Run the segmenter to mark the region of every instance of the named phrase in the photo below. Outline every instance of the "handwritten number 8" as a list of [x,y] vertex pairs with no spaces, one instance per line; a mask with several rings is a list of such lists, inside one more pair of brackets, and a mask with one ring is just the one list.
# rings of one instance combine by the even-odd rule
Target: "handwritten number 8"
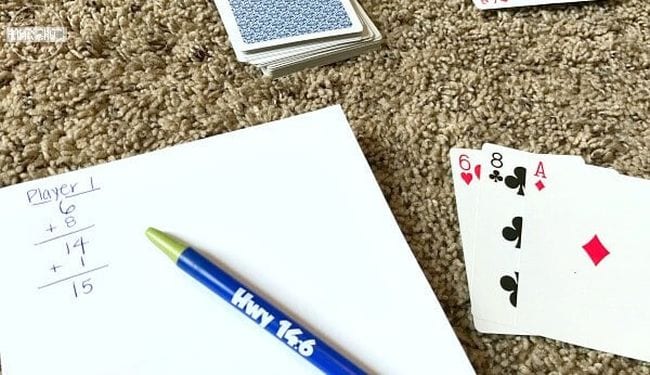
[[67,227],[70,228],[76,225],[76,219],[72,216],[70,216],[65,219],[65,220]]

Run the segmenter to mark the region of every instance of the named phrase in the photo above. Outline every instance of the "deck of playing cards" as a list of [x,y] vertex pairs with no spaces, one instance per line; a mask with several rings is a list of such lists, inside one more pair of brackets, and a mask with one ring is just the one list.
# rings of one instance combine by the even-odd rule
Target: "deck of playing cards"
[[650,361],[650,265],[650,181],[622,175],[613,170],[589,165],[577,156],[535,154],[486,143],[481,150],[452,149],[450,155],[460,228],[475,327],[483,333],[537,335],[641,360]]
[[378,30],[360,5],[356,0],[266,0],[262,2],[247,0],[214,0],[223,21],[238,60],[258,66],[266,76],[276,77],[292,73],[305,68],[329,64],[359,55],[379,46],[382,38]]

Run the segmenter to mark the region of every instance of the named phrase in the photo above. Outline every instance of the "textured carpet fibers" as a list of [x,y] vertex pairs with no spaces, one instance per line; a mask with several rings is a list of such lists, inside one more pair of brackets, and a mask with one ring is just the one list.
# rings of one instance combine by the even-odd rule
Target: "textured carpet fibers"
[[[365,0],[361,1],[387,40],[381,50],[331,66],[309,70],[276,80],[263,79],[255,68],[236,62],[217,12],[209,0],[75,0],[57,2],[54,8],[69,32],[67,45],[52,58],[39,62],[26,61],[25,51],[0,45],[0,185],[4,186],[129,156],[341,103],[389,203],[418,260],[478,373],[650,374],[649,364],[541,338],[483,335],[473,329],[447,152],[451,146],[477,147],[488,141],[532,151],[581,155],[588,163],[615,168],[622,173],[650,179],[650,3],[646,0],[613,0],[567,6],[555,6],[481,13],[467,0]],[[4,0],[0,6],[2,31],[23,3]]]

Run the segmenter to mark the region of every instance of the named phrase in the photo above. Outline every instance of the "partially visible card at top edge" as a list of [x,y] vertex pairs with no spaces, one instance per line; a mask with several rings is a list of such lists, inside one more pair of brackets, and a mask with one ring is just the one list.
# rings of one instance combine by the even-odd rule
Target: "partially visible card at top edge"
[[573,3],[594,1],[596,0],[473,0],[476,7],[482,10],[509,8],[517,7],[534,6],[568,3]]
[[[475,286],[472,281],[472,277],[474,270],[474,249],[471,232],[478,199],[478,183],[481,178],[481,150],[453,148],[450,151],[450,159],[459,226],[464,257],[469,292],[471,301]],[[508,326],[474,317],[473,322],[476,329],[485,333],[512,334],[522,333]]]
[[515,331],[520,329],[516,325],[519,275],[519,258],[526,248],[526,232],[531,229],[526,225],[525,208],[526,197],[537,194],[546,194],[554,189],[553,177],[556,169],[585,164],[582,158],[574,156],[546,155],[538,155],[486,143],[482,150],[482,178],[480,183],[479,196],[473,230],[474,262],[474,275],[472,279],[475,286],[473,296],[473,314],[477,318],[512,327]]
[[363,26],[350,1],[351,0],[324,0],[320,1],[304,0],[267,0],[263,2],[251,0],[214,0],[226,28],[234,48],[245,52],[316,39],[359,33],[363,31]]

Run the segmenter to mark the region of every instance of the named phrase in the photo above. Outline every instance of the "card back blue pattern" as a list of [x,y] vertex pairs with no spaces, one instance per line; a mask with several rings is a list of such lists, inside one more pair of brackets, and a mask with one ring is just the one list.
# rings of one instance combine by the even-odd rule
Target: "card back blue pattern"
[[343,5],[341,0],[229,0],[231,7],[244,42],[250,44],[316,33],[343,29],[351,27],[352,23]]

